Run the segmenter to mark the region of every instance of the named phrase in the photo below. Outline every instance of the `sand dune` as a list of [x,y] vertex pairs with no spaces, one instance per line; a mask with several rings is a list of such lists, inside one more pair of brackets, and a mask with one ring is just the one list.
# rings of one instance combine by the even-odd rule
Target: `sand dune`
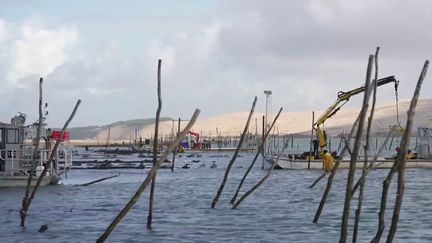
[[[249,112],[235,112],[207,118],[199,119],[192,130],[198,132],[205,136],[215,136],[217,132],[224,136],[232,136],[241,134],[244,128]],[[312,117],[311,112],[283,112],[279,118],[276,125],[275,132],[282,134],[295,134],[299,133],[310,134],[311,122]],[[333,135],[339,134],[350,129],[361,108],[359,107],[342,109],[325,123],[326,130],[329,135]],[[389,126],[397,124],[396,109],[394,103],[380,105],[376,107],[374,123],[372,127],[373,132],[376,133],[388,131]],[[432,119],[432,99],[425,99],[419,101],[414,122],[414,126],[430,126]],[[126,121],[126,124],[111,126],[110,141],[121,140],[125,141],[133,140],[136,126],[128,126]],[[85,137],[80,137],[81,140],[97,140],[101,142],[106,141],[108,134],[108,126],[94,128],[95,136]],[[160,134],[163,136],[169,136],[172,132],[176,132],[177,126],[177,121],[165,121],[160,123]],[[255,113],[250,125],[249,131],[253,133],[257,132],[261,132],[263,113]],[[406,112],[409,106],[409,101],[401,101],[399,107],[399,117],[402,126],[405,126],[406,118]],[[139,136],[145,138],[150,138],[154,132],[154,124],[139,127]],[[316,116],[320,115],[323,111],[318,111]],[[271,120],[277,114],[272,114]],[[182,121],[182,128],[186,123]]]

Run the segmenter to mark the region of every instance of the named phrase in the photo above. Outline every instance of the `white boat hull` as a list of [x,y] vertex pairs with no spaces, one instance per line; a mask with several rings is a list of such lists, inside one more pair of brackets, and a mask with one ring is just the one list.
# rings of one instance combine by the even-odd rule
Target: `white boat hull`
[[[8,176],[0,175],[0,187],[26,187],[27,185],[28,176]],[[41,186],[51,185],[52,184],[57,184],[59,180],[57,176],[46,176],[42,179],[41,184]],[[33,177],[33,178],[30,185],[35,186],[39,177]]]
[[[310,162],[307,160],[290,159],[286,158],[281,158],[277,163],[277,168],[282,169],[290,169],[294,170],[299,169],[304,169],[323,170],[323,165],[322,160],[311,160]],[[432,160],[419,159],[406,160],[406,168],[432,168]],[[375,162],[375,168],[380,169],[388,169],[392,167],[394,163],[394,160],[379,160]],[[350,164],[349,160],[344,160],[340,162],[339,169],[348,169]],[[364,161],[356,161],[356,169],[362,169]],[[270,159],[266,159],[267,166],[264,167],[268,168],[270,164],[271,165],[276,158],[272,158]]]

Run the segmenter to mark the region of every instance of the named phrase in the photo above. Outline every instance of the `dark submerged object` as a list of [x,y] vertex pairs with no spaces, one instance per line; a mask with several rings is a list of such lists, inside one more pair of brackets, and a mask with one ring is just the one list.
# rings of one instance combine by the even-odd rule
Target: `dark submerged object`
[[40,230],[39,228],[38,232],[43,233],[48,229],[48,225],[46,224],[42,225],[41,224]]

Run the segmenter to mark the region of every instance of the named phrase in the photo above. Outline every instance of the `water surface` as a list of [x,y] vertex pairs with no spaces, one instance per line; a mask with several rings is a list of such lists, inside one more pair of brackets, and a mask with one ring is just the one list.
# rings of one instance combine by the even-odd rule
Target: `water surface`
[[[226,187],[215,209],[210,209],[211,202],[220,184],[226,167],[233,153],[205,153],[199,158],[189,158],[185,156],[176,159],[179,166],[190,162],[191,169],[160,170],[157,179],[153,224],[153,229],[147,230],[146,225],[148,198],[148,189],[139,201],[108,238],[107,242],[316,242],[338,242],[346,179],[347,170],[337,173],[331,194],[318,224],[312,222],[327,180],[322,181],[313,189],[306,188],[322,173],[318,171],[300,171],[278,170],[255,192],[240,205],[238,209],[232,210],[229,202],[239,181],[253,157],[252,153],[242,154],[233,167]],[[136,190],[146,176],[147,170],[130,170],[75,170],[68,173],[68,178],[63,180],[63,185],[41,188],[32,204],[25,229],[19,228],[19,209],[25,188],[14,188],[0,189],[0,234],[3,242],[94,242],[102,233]],[[395,242],[432,242],[432,198],[431,194],[432,182],[432,170],[411,169],[406,172],[407,185]],[[368,242],[376,232],[379,201],[383,179],[387,174],[387,170],[375,170],[368,177],[358,242]],[[243,192],[259,180],[267,172],[261,170],[261,159],[250,174],[244,186]],[[119,173],[119,177],[85,187],[76,187],[75,184],[83,183]],[[392,183],[388,205],[394,205],[395,183]],[[47,224],[49,228],[45,233],[37,233],[41,224]],[[392,207],[387,210],[387,225],[391,220]],[[357,204],[357,197],[352,204],[351,217]],[[215,170],[208,167],[214,162],[219,166]],[[206,168],[198,168],[202,164],[206,164]],[[350,232],[354,221],[350,220]],[[192,159],[201,161],[193,164]]]

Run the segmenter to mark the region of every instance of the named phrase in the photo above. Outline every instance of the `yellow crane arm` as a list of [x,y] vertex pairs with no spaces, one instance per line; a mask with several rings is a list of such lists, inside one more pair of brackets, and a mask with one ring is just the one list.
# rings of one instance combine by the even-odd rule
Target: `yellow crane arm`
[[[364,92],[366,88],[363,86],[346,92],[339,91],[337,96],[337,100],[319,117],[314,125],[317,132],[317,138],[319,142],[320,150],[322,153],[322,148],[326,146],[326,139],[324,135],[324,132],[320,126],[324,124],[325,121],[339,111],[342,106],[353,96],[360,93]],[[395,85],[395,89],[396,91],[398,86],[398,82],[394,76],[390,76],[377,80],[377,87],[393,82]]]

